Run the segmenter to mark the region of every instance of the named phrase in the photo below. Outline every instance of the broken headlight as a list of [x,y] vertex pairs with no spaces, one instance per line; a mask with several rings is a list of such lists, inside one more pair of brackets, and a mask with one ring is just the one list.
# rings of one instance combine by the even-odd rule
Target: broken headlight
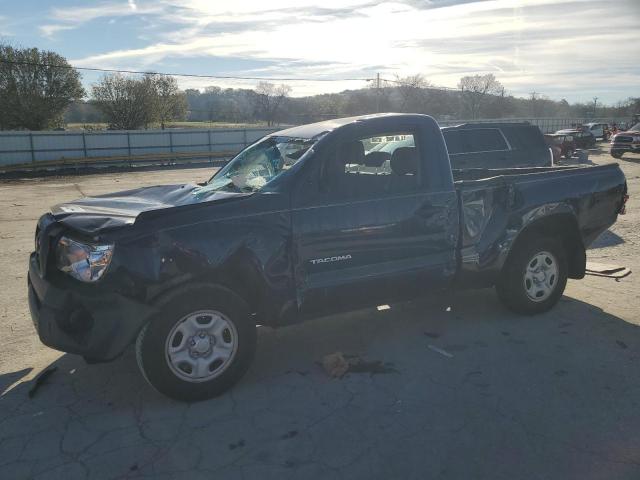
[[78,242],[67,237],[62,237],[57,244],[56,253],[56,264],[58,269],[81,281],[88,282],[95,282],[101,278],[110,263],[113,253],[114,245],[91,245]]

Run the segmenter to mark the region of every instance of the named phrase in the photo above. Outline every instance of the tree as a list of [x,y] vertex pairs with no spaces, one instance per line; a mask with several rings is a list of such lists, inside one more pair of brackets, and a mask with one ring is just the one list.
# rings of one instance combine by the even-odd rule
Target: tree
[[276,119],[280,109],[291,91],[291,87],[285,84],[277,85],[267,82],[262,81],[257,84],[255,91],[255,103],[256,111],[259,117],[267,122],[267,126],[272,126]]
[[400,112],[404,112],[408,110],[413,112],[417,112],[421,111],[426,99],[426,88],[431,85],[421,74],[411,75],[412,76],[402,77],[396,76],[396,81],[392,82],[397,86],[397,90],[401,98]]
[[493,74],[466,76],[461,78],[458,87],[461,91],[461,98],[467,110],[473,119],[478,118],[480,110],[488,95],[498,95],[503,91],[503,87]]
[[140,78],[128,77],[116,73],[104,76],[98,83],[93,85],[92,90],[93,102],[104,114],[109,124],[110,128],[130,130],[146,127],[154,123],[159,123],[163,129],[168,121],[184,118],[187,112],[187,102],[185,93],[180,91],[174,78],[167,75],[147,74]]
[[154,102],[152,86],[148,76],[138,79],[116,73],[106,75],[97,83],[92,86],[92,95],[93,101],[97,108],[103,112],[109,124],[109,128],[116,129],[133,130],[148,126],[153,120],[153,106]]
[[0,129],[18,129],[41,130],[61,124],[64,112],[71,103],[81,99],[86,94],[80,83],[80,75],[62,56],[50,51],[41,51],[35,48],[20,49],[0,44]]
[[148,75],[147,79],[151,84],[153,102],[152,109],[152,117],[153,121],[160,123],[162,129],[164,129],[167,122],[173,120],[181,120],[185,118],[188,106],[186,94],[179,90],[177,82],[175,78],[167,75]]

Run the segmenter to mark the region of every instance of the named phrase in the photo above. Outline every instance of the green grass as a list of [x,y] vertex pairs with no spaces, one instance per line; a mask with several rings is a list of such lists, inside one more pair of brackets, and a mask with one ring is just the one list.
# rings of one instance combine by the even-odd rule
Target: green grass
[[[218,128],[222,129],[243,128],[257,128],[266,127],[266,123],[242,123],[216,122],[177,121],[167,123],[168,128],[186,128],[203,129]],[[107,130],[107,123],[69,123],[65,126],[67,130],[82,130],[86,128],[93,130]],[[154,129],[159,129],[160,125],[152,127]]]

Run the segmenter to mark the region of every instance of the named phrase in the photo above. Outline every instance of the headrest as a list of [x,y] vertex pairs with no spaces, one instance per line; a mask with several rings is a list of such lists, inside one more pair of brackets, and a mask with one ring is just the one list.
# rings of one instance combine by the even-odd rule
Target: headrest
[[391,158],[390,164],[392,172],[398,175],[417,174],[418,160],[417,152],[415,147],[399,147],[394,152]]
[[364,160],[364,165],[368,167],[379,167],[383,165],[385,161],[389,160],[391,156],[388,152],[374,151],[376,152],[371,152],[365,155]]
[[356,141],[347,142],[342,144],[339,150],[338,159],[340,163],[345,164],[362,164],[364,157],[364,147],[361,141],[355,140]]

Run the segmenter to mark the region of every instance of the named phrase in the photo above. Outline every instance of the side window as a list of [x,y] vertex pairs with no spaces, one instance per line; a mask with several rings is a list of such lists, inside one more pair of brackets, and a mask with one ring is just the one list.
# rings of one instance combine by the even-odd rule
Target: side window
[[494,128],[479,128],[481,129],[455,130],[444,131],[443,134],[448,151],[450,155],[491,151],[495,151],[508,150],[508,146],[499,130]]
[[466,134],[467,140],[470,152],[479,152],[503,150],[507,150],[508,148],[506,142],[498,129],[476,129],[472,130],[468,130],[461,133]]
[[514,150],[525,150],[539,148],[546,148],[543,135],[538,127],[534,126],[505,126],[502,130]]
[[339,145],[334,158],[329,160],[327,171],[327,181],[331,196],[337,199],[360,199],[415,192],[419,189],[420,160],[414,134],[409,131],[383,133],[375,136],[346,141]]
[[447,147],[448,153],[451,155],[458,154],[466,152],[465,148],[462,142],[463,140],[459,131],[451,130],[447,130],[443,132],[443,136]]

